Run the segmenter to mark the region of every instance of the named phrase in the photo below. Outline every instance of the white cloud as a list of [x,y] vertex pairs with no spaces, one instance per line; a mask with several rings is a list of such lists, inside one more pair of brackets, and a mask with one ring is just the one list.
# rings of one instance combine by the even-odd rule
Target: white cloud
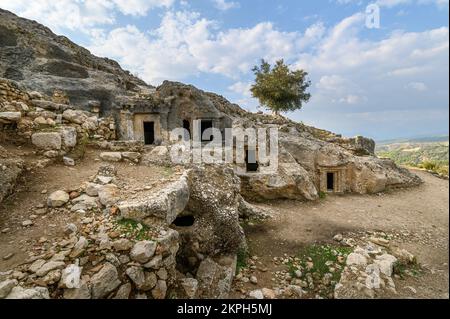
[[[146,81],[156,84],[165,79],[181,80],[189,76],[202,72],[222,75],[235,79],[249,73],[254,65],[262,58],[272,61],[283,57],[293,59],[301,44],[302,34],[295,32],[282,32],[275,29],[272,23],[260,23],[251,28],[230,29],[223,31],[217,31],[217,26],[215,22],[201,17],[199,13],[187,12],[170,12],[164,14],[159,28],[150,31],[147,39],[143,40],[146,35],[135,28],[120,28],[112,31],[105,36],[95,39],[89,47],[95,54],[117,58],[124,66],[141,75]],[[125,50],[118,52],[117,47],[121,47],[120,39],[116,36],[119,32],[128,41],[140,44],[139,58],[135,58],[135,50]]]
[[322,90],[329,91],[333,91],[333,93],[338,92],[342,92],[346,90],[350,85],[349,81],[342,77],[343,76],[335,75],[326,75],[321,77],[319,81],[316,85],[317,88]]
[[227,11],[231,9],[239,8],[240,7],[240,3],[235,1],[219,0],[212,0],[214,3],[216,8],[222,11]]
[[116,14],[119,12],[125,15],[140,16],[145,16],[151,9],[164,7],[165,8],[172,6],[175,0],[60,0],[56,1],[52,0],[31,1],[25,0],[0,0],[0,7],[13,12],[25,18],[36,20],[59,33],[66,29],[73,31],[81,31],[88,34],[98,33],[98,26],[113,25],[116,21]]
[[363,103],[367,98],[356,95],[350,94],[339,100],[340,103],[343,103],[351,105],[355,105]]
[[439,7],[437,8],[443,9],[447,8],[449,5],[449,0],[418,0],[418,4],[426,5],[427,4],[434,4]]
[[[169,8],[174,4],[175,0],[112,0],[121,12],[126,15],[143,16],[147,15],[148,11],[155,8],[162,7]],[[93,0],[88,0],[91,1]]]
[[425,83],[421,82],[411,82],[406,85],[406,88],[415,90],[420,92],[427,91],[428,88]]
[[399,5],[411,3],[411,0],[379,0],[375,3],[377,4],[381,7],[386,7],[391,8],[396,6]]
[[[441,9],[448,7],[449,3],[449,0],[376,0],[374,3],[380,6],[380,7],[391,8],[401,5],[409,5],[413,4],[422,5],[435,5]],[[367,5],[374,2],[372,1],[352,0],[334,0],[337,4],[344,5],[355,4],[359,6],[363,5],[363,4]]]
[[252,95],[250,90],[252,86],[252,83],[250,82],[237,82],[227,88],[234,93],[237,93],[247,98],[250,98]]

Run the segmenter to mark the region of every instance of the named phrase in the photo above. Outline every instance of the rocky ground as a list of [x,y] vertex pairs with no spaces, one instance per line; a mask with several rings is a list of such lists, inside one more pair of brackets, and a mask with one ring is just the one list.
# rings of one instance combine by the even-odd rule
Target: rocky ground
[[[66,166],[61,163],[35,168],[41,159],[33,155],[32,150],[25,147],[19,148],[11,145],[7,148],[12,154],[24,157],[30,170],[24,174],[21,181],[13,194],[0,204],[0,249],[2,256],[0,262],[0,271],[4,271],[20,264],[26,260],[31,246],[44,238],[48,240],[62,236],[64,227],[68,223],[74,222],[76,218],[75,214],[66,214],[57,210],[47,209],[47,199],[51,193],[59,190],[76,191],[85,183],[96,174],[102,163],[100,159],[101,150],[88,149],[83,160],[74,167]],[[118,185],[120,189],[118,196],[122,198],[133,198],[144,196],[147,192],[158,190],[171,181],[176,175],[176,169],[156,166],[143,166],[137,171],[133,162],[114,163],[117,168]]]
[[[350,296],[354,298],[449,298],[448,275],[448,229],[449,213],[448,181],[424,172],[415,172],[426,182],[422,185],[413,189],[392,191],[376,195],[360,195],[330,196],[317,202],[280,201],[258,205],[273,214],[273,218],[265,222],[250,222],[245,225],[246,235],[249,243],[250,259],[246,262],[242,262],[242,274],[235,279],[233,297],[241,298],[264,288],[265,294],[279,297],[278,293],[290,285],[302,287],[302,293],[291,287],[287,297],[313,298],[334,297],[333,280],[336,280],[336,274],[328,272],[330,267],[339,272],[345,270],[346,263],[345,258],[356,249],[371,246],[400,256],[392,276],[396,290],[374,290],[365,294]],[[312,281],[308,280],[311,264],[313,259],[328,269],[316,271]],[[403,248],[416,257],[417,263],[401,262]],[[293,264],[304,265],[304,269],[296,273]],[[374,244],[371,239],[381,239],[381,245]],[[324,276],[326,283],[329,276],[328,285],[323,285]]]
[[[242,220],[248,242],[248,251],[240,250],[237,257],[237,272],[230,294],[233,298],[448,298],[448,182],[425,172],[416,172],[426,183],[414,189],[399,189],[375,195],[362,195],[328,196],[316,202],[278,201],[254,204],[271,217],[263,220],[248,219]],[[93,187],[79,188],[88,181],[95,181],[97,172],[102,165],[102,151],[88,149],[83,160],[74,167],[58,164],[31,170],[25,174],[16,191],[0,205],[0,232],[0,277],[13,279],[3,281],[1,289],[10,289],[18,281],[37,287],[30,290],[15,288],[11,297],[38,297],[69,298],[111,297],[122,298],[147,298],[146,293],[131,287],[146,287],[147,278],[155,292],[149,293],[153,297],[161,297],[161,293],[181,296],[194,297],[204,281],[188,277],[181,280],[182,293],[170,291],[162,283],[166,271],[141,273],[139,263],[132,260],[132,246],[145,238],[165,234],[166,230],[153,230],[131,223],[117,223],[113,214],[97,213],[69,212],[79,198],[92,191]],[[118,189],[114,194],[118,198],[140,199],[178,179],[183,173],[176,168],[160,166],[139,166],[130,161],[115,163]],[[197,270],[197,277],[207,278],[212,274],[224,283],[228,279],[220,279],[229,270],[207,258]],[[49,195],[58,190],[65,190],[73,199],[67,209],[47,207]],[[99,285],[104,278],[114,274],[114,287]],[[30,150],[6,147],[18,156],[26,154]],[[27,156],[26,167],[32,167],[39,157]],[[73,278],[81,279],[78,290],[70,289]],[[80,244],[89,258],[77,253]],[[217,296],[226,297],[226,293],[219,289]],[[50,287],[49,291],[41,291],[39,287]],[[83,276],[75,276],[83,269]]]

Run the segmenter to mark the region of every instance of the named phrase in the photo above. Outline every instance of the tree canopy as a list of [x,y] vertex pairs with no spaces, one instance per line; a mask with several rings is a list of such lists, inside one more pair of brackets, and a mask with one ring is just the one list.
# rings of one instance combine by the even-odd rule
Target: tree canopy
[[276,114],[283,112],[294,111],[302,108],[303,104],[308,102],[311,96],[307,91],[311,83],[308,79],[308,73],[303,70],[292,71],[282,60],[277,61],[273,67],[269,63],[263,59],[260,66],[256,66],[252,69],[256,76],[255,83],[252,85],[251,90],[253,97],[257,98],[261,104],[271,110]]

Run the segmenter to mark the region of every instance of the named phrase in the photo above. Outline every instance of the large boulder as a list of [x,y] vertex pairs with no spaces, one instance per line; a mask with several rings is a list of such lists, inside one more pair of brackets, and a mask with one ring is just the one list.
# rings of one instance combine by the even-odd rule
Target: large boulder
[[118,162],[122,160],[122,154],[119,152],[104,152],[100,154],[100,158],[105,161],[112,162]]
[[108,185],[103,185],[99,186],[97,190],[100,203],[105,206],[109,207],[117,203],[119,199],[119,189],[116,185],[112,184],[106,184]]
[[131,251],[130,255],[131,259],[135,261],[143,264],[149,262],[150,258],[154,256],[156,249],[156,242],[150,241],[140,241],[135,244]]
[[72,148],[76,146],[77,144],[77,133],[76,128],[67,126],[64,126],[60,131],[61,136],[63,145],[67,148]]
[[100,299],[105,298],[112,292],[122,284],[118,278],[118,272],[115,266],[108,262],[104,264],[104,265],[100,271],[91,277],[90,283],[91,282],[92,299]]
[[220,166],[213,166],[205,168],[195,168],[189,171],[189,178],[190,198],[184,214],[192,216],[194,222],[190,228],[184,232],[191,234],[182,237],[189,240],[192,245],[189,244],[184,247],[185,251],[190,250],[190,255],[201,254],[208,256],[214,256],[224,254],[232,254],[236,252],[245,245],[245,238],[243,230],[239,222],[239,203],[241,199],[240,190],[240,181],[231,168]]
[[211,258],[207,258],[202,261],[199,267],[197,272],[196,279],[198,283],[198,289],[196,293],[198,297],[205,299],[227,299],[231,286],[234,274],[234,270],[230,267],[220,265]]
[[0,282],[0,299],[2,299],[6,297],[11,291],[12,289],[18,285],[18,281],[14,279],[12,280],[7,280]]
[[39,133],[34,133],[32,136],[32,144],[39,148],[39,149],[48,150],[60,150],[62,146],[62,139],[60,133],[56,132],[43,132]]
[[175,220],[178,215],[184,211],[189,200],[189,187],[187,174],[185,174],[177,181],[172,183],[162,190],[151,196],[144,201],[140,200],[139,201],[129,200],[121,202],[118,205],[122,217],[135,220],[151,226],[156,220],[170,225]]

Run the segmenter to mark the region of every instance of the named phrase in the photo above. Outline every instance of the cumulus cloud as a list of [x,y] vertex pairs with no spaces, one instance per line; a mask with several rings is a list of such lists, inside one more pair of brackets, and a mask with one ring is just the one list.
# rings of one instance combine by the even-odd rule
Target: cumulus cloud
[[88,34],[97,33],[100,26],[111,25],[116,22],[116,14],[119,12],[125,15],[138,16],[145,16],[151,9],[164,7],[165,8],[171,7],[175,0],[60,0],[56,1],[52,0],[31,1],[25,0],[0,0],[0,7],[4,9],[9,10],[23,17],[36,20],[51,28],[56,32],[62,32],[64,29],[81,31]]
[[367,1],[359,0],[335,0],[335,2],[341,5],[346,5],[355,4],[359,6],[363,5],[363,4],[367,5],[371,3],[375,3],[381,7],[388,8],[392,8],[401,5],[409,5],[413,4],[424,5],[435,5],[442,9],[448,7],[449,3],[449,0],[381,0],[373,1],[365,0]]
[[223,0],[212,0],[216,8],[222,11],[227,11],[231,9],[239,8],[240,7],[240,3],[239,2]]
[[[163,17],[159,28],[149,31],[147,39],[143,40],[147,35],[135,28],[121,28],[113,30],[107,35],[95,39],[89,48],[96,54],[116,58],[133,71],[138,73],[149,82],[157,84],[165,79],[180,80],[200,72],[218,74],[234,79],[249,73],[253,66],[262,58],[272,61],[283,57],[288,58],[293,58],[301,44],[302,34],[295,32],[284,32],[276,30],[272,23],[260,23],[251,28],[229,29],[225,31],[218,31],[216,22],[201,17],[199,13],[186,11],[180,12],[169,11]],[[135,54],[134,50],[126,50],[119,52],[116,48],[121,46],[120,41],[124,38],[131,42],[140,43],[139,59],[134,58]],[[122,38],[116,37],[119,32]]]
[[239,81],[228,87],[229,90],[235,93],[237,93],[246,98],[250,98],[252,95],[250,89],[251,91],[252,83],[250,82],[241,82]]

